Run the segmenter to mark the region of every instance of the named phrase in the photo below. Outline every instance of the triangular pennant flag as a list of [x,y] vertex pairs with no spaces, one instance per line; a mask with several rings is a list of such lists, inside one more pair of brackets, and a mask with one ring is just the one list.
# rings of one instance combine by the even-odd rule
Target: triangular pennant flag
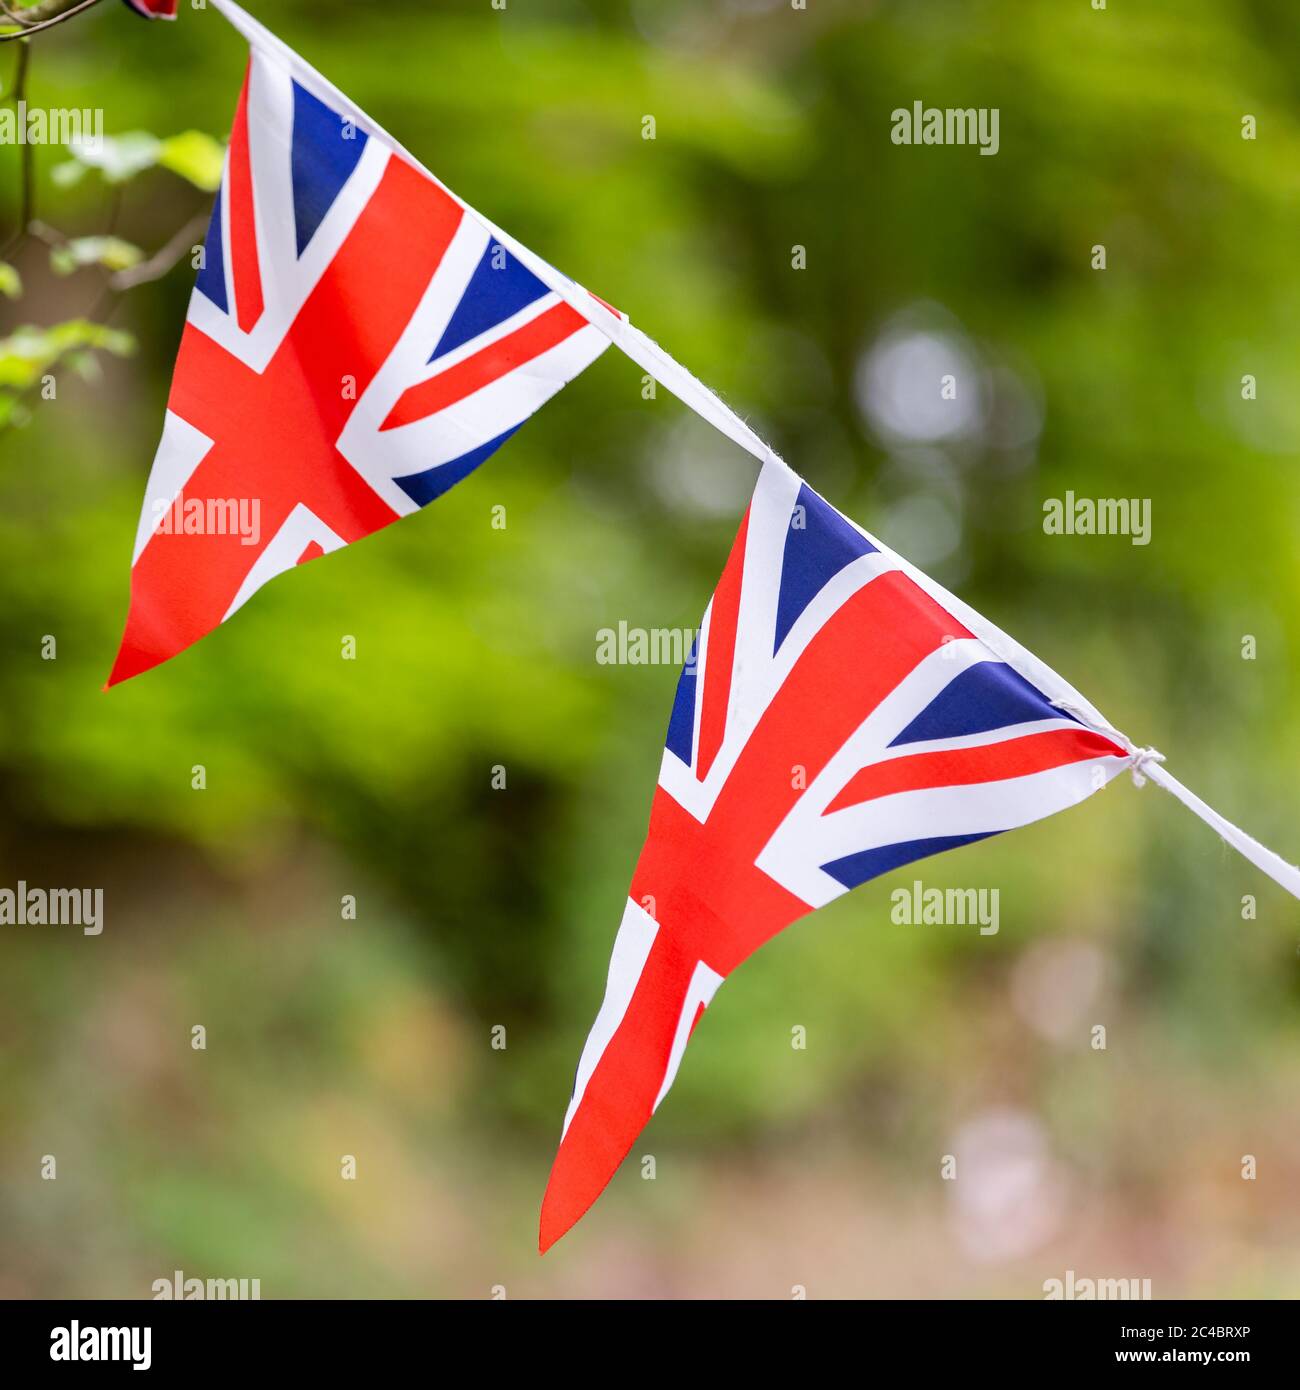
[[605,997],[580,1059],[562,1138],[542,1208],[540,1246],[545,1251],[593,1204],[670,1088],[692,1032],[718,987],[744,959],[781,929],[861,883],[915,860],[1028,824],[1082,801],[1135,762],[1124,736],[1089,726],[1056,702],[1067,692],[1092,713],[1079,696],[1042,667],[1051,696],[1018,670],[1020,649],[982,620],[974,631],[937,588],[832,507],[775,459],[765,466],[678,687],[650,823],[613,950]]
[[250,39],[250,59],[177,360],[162,439],[148,484],[136,541],[127,629],[108,684],[115,684],[174,656],[223,622],[274,575],[365,536],[430,502],[481,464],[540,406],[598,356],[610,340],[587,319],[618,314],[504,236],[444,187],[307,65],[232,4],[218,4]]

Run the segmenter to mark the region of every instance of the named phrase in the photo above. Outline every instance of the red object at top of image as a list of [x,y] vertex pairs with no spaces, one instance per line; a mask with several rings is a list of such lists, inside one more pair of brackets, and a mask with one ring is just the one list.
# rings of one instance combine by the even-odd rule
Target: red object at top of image
[[177,10],[177,0],[125,0],[128,6],[139,15],[148,19],[175,19]]

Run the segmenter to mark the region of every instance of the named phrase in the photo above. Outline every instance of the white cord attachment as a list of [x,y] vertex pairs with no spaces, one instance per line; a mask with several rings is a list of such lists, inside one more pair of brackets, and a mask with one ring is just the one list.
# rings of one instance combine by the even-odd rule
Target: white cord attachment
[[1165,762],[1165,756],[1153,747],[1141,748],[1134,747],[1129,750],[1132,759],[1130,770],[1134,786],[1141,788],[1146,784],[1147,778],[1146,771],[1151,765]]
[[1135,786],[1141,788],[1150,780],[1167,791],[1208,825],[1229,845],[1296,898],[1300,900],[1300,869],[1284,860],[1210,807],[1164,768],[1165,756],[1154,747],[1140,747],[1121,731],[1092,717],[1068,700],[1058,698],[1052,702],[1087,726],[1113,739],[1126,750],[1130,759],[1129,769]]

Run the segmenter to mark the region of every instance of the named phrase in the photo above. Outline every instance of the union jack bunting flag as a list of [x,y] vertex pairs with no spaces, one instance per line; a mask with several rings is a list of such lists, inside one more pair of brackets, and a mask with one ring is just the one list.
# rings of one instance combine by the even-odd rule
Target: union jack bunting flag
[[176,18],[177,0],[125,0],[129,7],[138,14],[148,19],[166,19],[171,20]]
[[581,1056],[561,1141],[542,1208],[540,1244],[544,1251],[577,1221],[599,1195],[674,1082],[689,1037],[721,982],[758,947],[789,924],[861,883],[924,857],[1021,826],[1078,803],[1133,763],[1132,751],[1066,713],[952,614],[905,564],[777,462],[764,468],[676,692],[650,823],[613,949],[604,999]]
[[533,270],[500,243],[479,216],[418,166],[299,59],[267,36],[267,45],[254,42],[177,360],[162,434],[138,527],[126,631],[108,684],[118,683],[174,656],[224,621],[273,576],[365,536],[432,501],[484,462],[538,408],[600,354],[609,341],[570,301],[591,304],[593,316],[617,313],[533,258]]

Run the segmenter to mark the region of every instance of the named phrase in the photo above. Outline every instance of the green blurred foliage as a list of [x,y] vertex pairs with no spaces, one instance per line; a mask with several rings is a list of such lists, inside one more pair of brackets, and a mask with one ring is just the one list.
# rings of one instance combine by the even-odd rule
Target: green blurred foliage
[[[99,939],[0,927],[0,1294],[140,1294],[170,1270],[262,1278],[265,1295],[560,1293],[977,1293],[1033,1296],[1063,1271],[1154,1277],[1158,1295],[1300,1292],[1296,906],[1158,791],[1118,783],[1074,812],[867,885],[773,941],[717,995],[666,1105],[633,1153],[659,1157],[652,1184],[630,1163],[589,1218],[540,1266],[532,1253],[537,1205],[648,813],[676,671],[595,663],[597,629],[696,625],[753,482],[753,464],[611,350],[475,475],[423,513],[267,587],[235,620],[165,667],[103,694],[126,606],[130,552],[191,282],[189,265],[124,295],[107,329],[91,329],[112,256],[68,251],[53,275],[47,246],[28,240],[2,271],[0,382],[57,377],[57,399],[25,398],[30,419],[0,436],[0,880],[104,885],[107,929]],[[1300,409],[1300,282],[1293,267],[1300,183],[1300,14],[1282,0],[1074,0],[811,0],[530,0],[368,4],[291,0],[251,7],[465,199],[614,304],[723,394],[827,497],[901,550],[937,506],[957,537],[929,568],[1056,667],[1223,812],[1294,856]],[[155,252],[206,203],[244,64],[244,44],[210,8],[146,26],[109,4],[33,42],[30,103],[103,107],[115,158],[91,176],[63,150],[38,150],[38,215],[63,233]],[[1069,1176],[1069,1198],[1049,1237],[1000,1263],[963,1247],[939,1164],[964,1123],[1003,1107],[1035,1117]],[[957,345],[983,384],[981,425],[960,437],[900,447],[863,410],[863,367],[875,345],[918,327]],[[1106,968],[1076,1033],[1048,1041],[1014,1004],[1038,947],[1082,942]],[[893,925],[889,891],[914,879],[1001,889],[1001,931]],[[1001,151],[891,145],[890,111],[914,102],[1000,108]],[[1043,535],[1041,502],[1064,493],[1151,498],[1153,542]],[[18,151],[0,146],[0,215],[17,216]],[[99,347],[100,380],[69,370]],[[37,1181],[44,1153],[59,1155],[58,1182]],[[343,1153],[358,1155],[360,1181],[339,1182]],[[1107,1053],[1088,1048],[1094,1021],[1111,1030]],[[1244,1153],[1260,1155],[1260,1179],[1239,1180]]]

